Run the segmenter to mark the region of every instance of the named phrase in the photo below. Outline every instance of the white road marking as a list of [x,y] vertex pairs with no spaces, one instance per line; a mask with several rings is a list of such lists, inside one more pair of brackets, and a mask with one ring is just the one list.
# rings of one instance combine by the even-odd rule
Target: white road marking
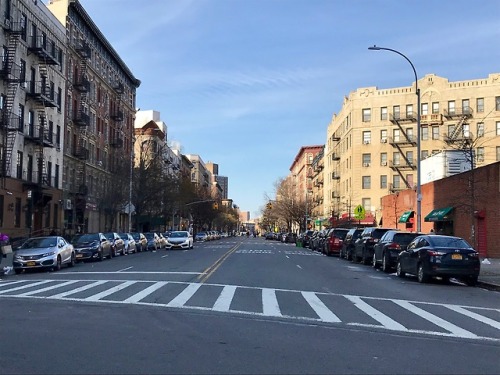
[[[201,272],[169,272],[157,271],[159,272],[153,271],[128,271],[126,272],[121,272],[119,273],[128,274],[174,274],[195,275],[199,275],[203,273]],[[85,271],[81,272],[79,270],[78,274],[115,274],[119,272],[120,271],[88,271],[90,272]],[[61,272],[58,274],[66,274],[75,275],[75,273],[73,272]]]
[[130,303],[136,303],[140,301],[150,294],[159,289],[169,283],[167,282],[161,281],[155,283],[151,285],[145,289],[124,300],[123,302]]
[[322,321],[327,322],[335,323],[339,323],[342,321],[330,310],[326,306],[318,297],[315,292],[300,292],[304,298],[313,309]]
[[118,272],[123,272],[133,268],[133,266],[132,266],[125,268],[121,270],[115,271]]
[[262,288],[262,300],[263,314],[267,316],[282,316],[278,302],[276,296],[276,290],[268,288]]
[[449,322],[414,305],[407,301],[394,300],[394,304],[395,303],[413,313],[450,332],[455,336],[467,338],[477,338],[477,335],[476,335]]
[[371,306],[365,302],[358,296],[354,296],[346,295],[345,297],[355,304],[355,306],[375,320],[382,324],[386,328],[391,330],[404,331],[409,330],[401,324],[397,322],[381,312]]
[[446,307],[461,314],[469,317],[476,320],[500,330],[500,322],[499,322],[476,313],[465,309],[459,306],[451,305],[443,305]]
[[52,280],[42,280],[44,281],[40,281],[33,283],[12,288],[0,291],[0,294],[8,293],[8,292],[20,290],[36,286],[40,285],[45,284],[51,281]]
[[234,296],[236,290],[236,286],[228,285],[226,285],[219,296],[213,307],[213,310],[218,311],[229,311],[232,300]]
[[106,280],[100,280],[84,286],[68,291],[57,294],[50,297],[52,299],[61,299],[69,295],[70,295],[83,291],[87,290],[99,285],[103,284],[107,282]]
[[178,295],[166,305],[169,307],[183,307],[186,302],[191,298],[200,287],[203,284],[199,283],[191,283]]
[[295,265],[300,269],[301,269],[303,268],[299,265]]
[[96,294],[83,299],[85,301],[97,301],[116,292],[126,288],[127,287],[131,285],[137,283],[134,281],[126,281],[116,286]]
[[28,296],[40,293],[54,289],[62,287],[73,284],[77,282],[77,280],[70,280],[72,281],[67,281],[60,284],[58,284],[47,287],[40,289],[19,294],[19,296]]

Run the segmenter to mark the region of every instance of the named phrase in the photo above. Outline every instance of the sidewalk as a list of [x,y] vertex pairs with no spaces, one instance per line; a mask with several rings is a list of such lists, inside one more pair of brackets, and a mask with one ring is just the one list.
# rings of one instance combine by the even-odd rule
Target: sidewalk
[[482,260],[481,265],[481,269],[478,281],[478,286],[484,287],[488,289],[500,291],[500,259],[496,258],[488,258]]

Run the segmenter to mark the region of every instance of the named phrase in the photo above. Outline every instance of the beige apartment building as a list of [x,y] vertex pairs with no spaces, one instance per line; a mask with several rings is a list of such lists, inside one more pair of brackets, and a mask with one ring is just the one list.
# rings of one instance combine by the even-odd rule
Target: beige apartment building
[[[357,205],[362,205],[367,213],[373,215],[375,224],[379,224],[381,217],[381,197],[407,189],[415,189],[417,181],[417,100],[415,83],[410,86],[385,89],[373,87],[360,88],[345,97],[340,112],[334,115],[328,127],[324,155],[324,192],[323,209],[324,215],[334,214],[340,216],[351,213]],[[443,150],[468,148],[474,150],[476,167],[500,161],[500,74],[494,73],[485,78],[453,82],[430,73],[417,81],[421,96],[421,160]]]

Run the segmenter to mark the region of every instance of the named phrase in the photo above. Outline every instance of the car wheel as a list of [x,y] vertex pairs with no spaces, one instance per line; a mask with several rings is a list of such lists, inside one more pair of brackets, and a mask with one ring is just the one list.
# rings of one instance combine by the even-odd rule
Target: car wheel
[[72,252],[70,263],[69,261],[68,267],[74,267],[76,262],[75,258],[75,254],[73,253]]
[[101,247],[98,251],[98,260],[102,262],[104,258],[103,250]]
[[19,274],[23,272],[23,269],[16,268],[15,270],[14,268],[14,272],[17,274]]
[[423,283],[424,283],[428,282],[430,277],[429,276],[424,270],[423,264],[421,262],[418,266],[417,276],[418,280],[418,282]]
[[369,263],[369,258],[368,260],[367,255],[365,249],[363,249],[362,256],[362,260],[361,258],[362,264],[364,264],[365,265]]
[[388,254],[384,254],[382,260],[382,271],[386,273],[389,273],[390,271],[390,265],[389,259],[387,255]]
[[400,262],[398,259],[396,270],[397,276],[401,278],[405,277],[406,273],[402,270],[402,267]]
[[470,286],[474,286],[476,285],[478,281],[478,277],[476,276],[472,276],[468,278],[467,278],[464,280],[467,285]]
[[349,250],[346,250],[345,258],[349,261],[352,261],[352,250],[348,249]]
[[377,261],[375,253],[373,254],[372,263],[372,267],[376,269],[380,268],[379,267],[379,265]]
[[62,266],[61,258],[62,257],[58,256],[56,261],[56,265],[53,268],[54,271],[58,271],[60,270]]

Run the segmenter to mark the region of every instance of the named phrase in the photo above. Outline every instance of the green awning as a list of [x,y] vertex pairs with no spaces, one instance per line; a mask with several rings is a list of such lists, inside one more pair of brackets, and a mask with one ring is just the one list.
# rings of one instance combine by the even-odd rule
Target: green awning
[[443,208],[435,209],[430,212],[425,218],[424,220],[427,222],[445,221],[448,220],[447,215],[455,208],[453,207],[445,207]]
[[403,213],[399,219],[398,223],[406,223],[408,222],[410,218],[414,216],[414,211],[407,211]]

